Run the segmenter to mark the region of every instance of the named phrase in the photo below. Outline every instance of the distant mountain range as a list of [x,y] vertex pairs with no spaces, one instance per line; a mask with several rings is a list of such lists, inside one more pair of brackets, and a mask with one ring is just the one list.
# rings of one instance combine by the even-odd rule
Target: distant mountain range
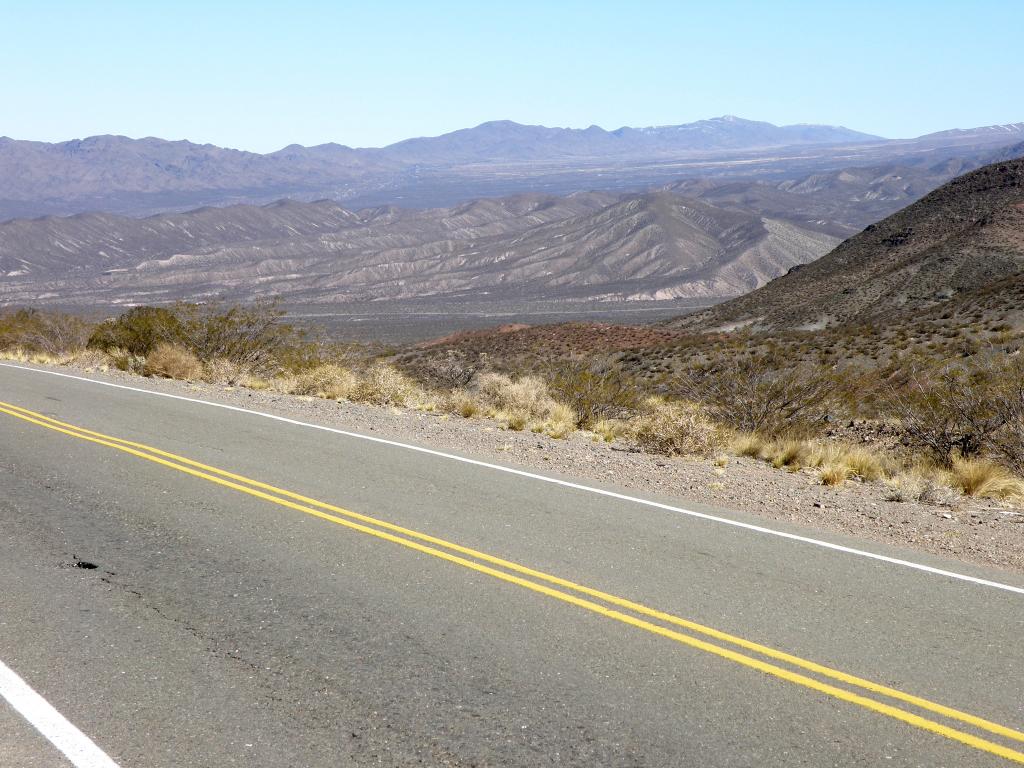
[[815,262],[793,270],[756,291],[673,323],[677,327],[706,330],[745,328],[758,329],[816,329],[847,324],[897,325],[913,320],[929,319],[950,323],[1024,321],[1024,158],[999,161],[958,177],[908,207],[872,225]]
[[881,138],[841,127],[814,125],[775,126],[771,123],[747,120],[731,115],[688,124],[639,128],[624,127],[609,132],[595,125],[585,129],[553,128],[523,125],[510,121],[495,121],[435,137],[406,140],[377,151],[384,158],[412,164],[491,163],[589,158],[653,157],[658,155],[730,149],[760,149],[803,145],[852,143],[876,141]]
[[784,181],[688,180],[643,194],[580,193],[564,196],[530,194],[506,198],[477,200],[450,208],[420,210],[380,207],[351,211],[331,201],[212,207],[139,219],[103,213],[15,220],[0,224],[0,303],[96,305],[157,302],[222,295],[243,300],[259,295],[279,295],[291,304],[414,299],[453,300],[483,295],[504,301],[541,300],[722,299],[740,295],[826,253],[842,239],[911,202],[972,165],[964,161],[847,169]]
[[687,177],[723,177],[790,178],[856,165],[877,165],[910,158],[934,163],[955,158],[975,157],[1024,139],[1024,124],[945,132],[907,141],[892,141],[843,128],[813,125],[777,126],[728,116],[684,125],[613,130],[550,128],[498,121],[436,137],[412,139],[378,149],[355,149],[335,144],[306,147],[293,145],[265,155],[182,141],[101,136],[53,144],[0,138],[0,219],[95,211],[137,215],[209,205],[266,202],[285,197],[304,200],[333,199],[352,207],[389,204],[423,208],[445,206],[482,196],[503,196],[526,192],[564,193],[592,189],[640,189]]

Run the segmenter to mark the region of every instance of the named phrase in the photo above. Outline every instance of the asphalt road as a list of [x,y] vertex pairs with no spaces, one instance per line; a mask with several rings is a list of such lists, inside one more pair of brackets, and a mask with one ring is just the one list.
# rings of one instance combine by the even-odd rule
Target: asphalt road
[[[422,452],[195,403],[0,366],[0,659],[119,766],[546,766],[952,766],[1005,765],[1024,756],[1024,594],[902,566]],[[12,704],[0,697],[0,766],[73,765]],[[1021,577],[800,528],[791,531],[1021,588]],[[761,522],[730,511],[702,509],[733,520]]]

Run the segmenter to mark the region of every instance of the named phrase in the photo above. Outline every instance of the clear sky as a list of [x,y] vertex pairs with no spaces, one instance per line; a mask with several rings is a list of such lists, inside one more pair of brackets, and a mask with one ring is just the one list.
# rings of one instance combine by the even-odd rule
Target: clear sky
[[404,2],[215,2],[136,0],[129,2],[65,2],[0,0],[0,136],[53,141],[106,133],[190,140],[264,152],[295,142],[308,145],[334,141],[355,146],[378,146],[412,136],[432,135],[494,119],[568,127],[675,124],[726,114],[780,123],[811,122],[837,124],[890,137],[908,137],[940,129],[1024,121],[1024,0],[841,2],[636,1]]

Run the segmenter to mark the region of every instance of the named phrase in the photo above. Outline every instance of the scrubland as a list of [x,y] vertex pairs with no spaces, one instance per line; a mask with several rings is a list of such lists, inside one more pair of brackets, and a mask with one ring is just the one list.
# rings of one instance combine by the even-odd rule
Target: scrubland
[[[585,345],[546,345],[524,362],[523,355],[504,355],[451,345],[410,354],[333,342],[293,328],[273,302],[242,306],[178,304],[170,307],[138,307],[96,325],[67,314],[26,310],[0,313],[0,357],[31,362],[53,363],[321,399],[446,414],[452,418],[486,421],[490,428],[533,433],[557,440],[574,436],[655,455],[698,457],[727,475],[731,457],[751,458],[782,472],[811,473],[823,487],[865,482],[881,486],[888,501],[947,505],[964,496],[991,498],[1014,506],[1024,503],[1024,365],[1019,336],[1009,328],[991,328],[981,341],[914,351],[891,348],[871,361],[870,340],[846,339],[846,350],[864,348],[868,354],[841,356],[807,340],[788,347],[777,339],[740,337],[692,342],[701,351],[652,379],[649,348],[609,351]],[[656,333],[649,341],[662,346],[667,340]]]

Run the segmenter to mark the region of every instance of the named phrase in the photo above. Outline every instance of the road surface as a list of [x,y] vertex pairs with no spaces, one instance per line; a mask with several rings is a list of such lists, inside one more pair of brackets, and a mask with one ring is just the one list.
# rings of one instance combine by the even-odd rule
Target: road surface
[[12,766],[730,766],[987,766],[1024,762],[1024,578],[845,537],[782,526],[737,513],[560,482],[382,441],[221,407],[3,365],[0,377],[0,766]]

